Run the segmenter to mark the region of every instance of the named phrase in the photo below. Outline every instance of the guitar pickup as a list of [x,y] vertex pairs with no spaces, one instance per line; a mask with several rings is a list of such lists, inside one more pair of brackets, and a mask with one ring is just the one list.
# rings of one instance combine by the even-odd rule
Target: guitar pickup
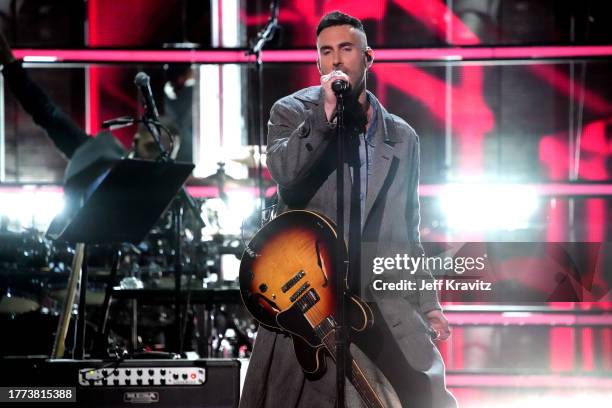
[[301,295],[307,290],[310,286],[309,282],[305,282],[303,285],[298,288],[296,292],[291,295],[290,300],[291,302],[295,302],[299,297]]
[[304,270],[301,270],[283,285],[281,289],[283,293],[285,293],[298,283],[305,275],[305,274]]
[[300,309],[302,313],[305,313],[317,303],[320,299],[318,295],[314,289],[311,289],[295,303]]

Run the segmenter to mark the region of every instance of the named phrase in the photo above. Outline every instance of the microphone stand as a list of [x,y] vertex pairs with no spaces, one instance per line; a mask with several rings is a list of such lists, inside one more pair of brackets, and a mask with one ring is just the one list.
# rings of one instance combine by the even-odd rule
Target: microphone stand
[[[172,244],[174,251],[173,258],[173,268],[175,284],[175,300],[174,304],[175,312],[175,332],[177,336],[175,349],[178,354],[182,353],[184,334],[182,328],[183,314],[181,308],[181,289],[182,265],[182,257],[180,236],[182,228],[182,201],[192,212],[201,230],[205,225],[192,198],[187,192],[183,185],[179,191],[179,197],[171,204],[172,208]],[[161,142],[161,129],[165,129],[154,116],[149,113],[152,109],[145,109],[141,120],[145,125],[152,136],[160,152],[160,156],[159,160],[163,162],[172,162],[175,160],[170,157],[170,153],[166,150]],[[187,312],[185,309],[185,316]]]
[[347,272],[347,264],[342,255],[345,251],[344,230],[345,232],[344,219],[344,173],[345,151],[346,142],[344,138],[344,95],[341,89],[334,89],[336,96],[336,121],[337,165],[336,173],[337,193],[337,214],[336,218],[337,230],[336,269],[335,290],[336,288],[336,313],[337,321],[335,345],[336,349],[336,378],[337,408],[345,408],[345,384],[347,336],[346,321],[345,277]]
[[[180,354],[183,334],[182,331],[181,288],[182,266],[181,257],[182,259],[180,240],[180,234],[182,227],[182,209],[180,201],[175,199],[171,206],[172,244],[173,250],[173,265],[175,297],[174,301],[175,319],[174,325],[175,325],[174,331],[176,335],[176,344],[174,350]],[[161,142],[160,133],[160,125],[156,118],[150,118],[148,112],[151,110],[146,108],[141,119],[152,136],[160,153],[159,161],[168,162],[173,161]],[[186,194],[184,187],[181,187],[181,195]]]
[[252,116],[256,125],[258,137],[257,143],[258,147],[259,159],[257,165],[257,170],[258,188],[260,204],[260,209],[257,222],[261,227],[262,221],[262,213],[265,207],[265,195],[263,179],[262,151],[264,143],[263,112],[262,106],[263,102],[263,78],[261,52],[264,46],[272,39],[278,28],[278,17],[280,0],[273,0],[270,7],[271,11],[271,15],[266,25],[258,34],[255,40],[251,41],[252,45],[246,55],[255,55],[255,75],[254,98],[256,103],[252,105]]

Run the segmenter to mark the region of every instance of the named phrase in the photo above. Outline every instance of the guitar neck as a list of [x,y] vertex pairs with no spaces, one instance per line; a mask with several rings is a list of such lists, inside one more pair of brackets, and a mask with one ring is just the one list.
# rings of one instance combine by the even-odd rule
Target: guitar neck
[[[347,358],[350,359],[350,370],[346,370],[346,376],[358,392],[362,400],[368,408],[385,408],[382,402],[365,376],[363,370],[358,365],[354,358],[347,352]],[[334,360],[336,362],[336,356],[335,337],[336,331],[334,329],[321,338],[326,348]]]

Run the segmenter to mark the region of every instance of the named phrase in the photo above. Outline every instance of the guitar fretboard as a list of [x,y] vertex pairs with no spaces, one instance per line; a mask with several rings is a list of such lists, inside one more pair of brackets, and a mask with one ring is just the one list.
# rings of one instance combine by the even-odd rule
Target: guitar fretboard
[[[346,355],[350,358],[351,364],[351,369],[346,372],[347,377],[356,389],[364,402],[370,408],[384,408],[383,404],[366,378],[363,372],[353,357]],[[332,317],[328,317],[321,322],[315,329],[315,331],[332,357],[336,362],[336,337],[335,322]]]

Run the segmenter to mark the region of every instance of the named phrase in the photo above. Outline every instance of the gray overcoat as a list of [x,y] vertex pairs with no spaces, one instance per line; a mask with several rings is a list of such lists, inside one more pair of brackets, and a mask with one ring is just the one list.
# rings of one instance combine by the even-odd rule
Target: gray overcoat
[[[315,86],[303,89],[276,102],[272,108],[268,128],[267,165],[272,176],[279,186],[279,212],[291,209],[307,209],[321,213],[334,220],[336,212],[336,169],[334,143],[335,125],[327,121],[323,105],[321,87]],[[377,296],[371,305],[375,314],[375,327],[353,340],[382,371],[395,390],[402,406],[418,408],[444,408],[457,406],[445,387],[443,361],[431,339],[430,331],[421,315],[440,307],[435,292],[416,291],[407,296]],[[418,191],[419,169],[419,142],[415,131],[402,119],[386,111],[373,94],[368,92],[370,103],[377,105],[377,127],[373,142],[372,172],[369,179],[363,221],[363,241],[381,243],[402,242],[419,247],[419,208]],[[241,408],[311,407],[316,408],[335,407],[335,367],[328,357],[328,371],[316,379],[305,375],[296,360],[290,338],[279,332],[260,327],[249,366],[240,404]],[[350,185],[350,171],[345,171],[345,185]],[[349,189],[345,188],[345,202],[350,203]],[[367,268],[362,268],[362,276],[369,280]],[[345,210],[347,226],[350,215]]]

